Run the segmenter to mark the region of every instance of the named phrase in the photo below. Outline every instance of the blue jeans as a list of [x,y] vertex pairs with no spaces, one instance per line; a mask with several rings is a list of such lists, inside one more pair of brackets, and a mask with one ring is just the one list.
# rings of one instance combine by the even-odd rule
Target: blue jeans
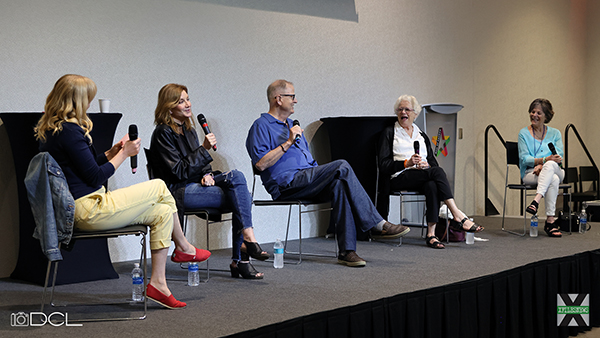
[[310,199],[319,202],[331,202],[332,209],[331,214],[331,221],[335,226],[340,251],[356,251],[356,225],[364,232],[368,231],[383,219],[377,211],[371,200],[361,184],[356,177],[350,165],[344,160],[337,160],[326,164],[298,171],[289,185],[279,187],[281,195],[278,200]]
[[226,177],[226,181],[214,186],[203,186],[199,183],[189,183],[186,187],[185,191],[184,204],[185,208],[200,208],[204,207],[208,208],[225,209],[231,210],[233,216],[232,225],[232,259],[238,262],[241,258],[240,248],[243,242],[243,229],[252,227],[252,213],[251,215],[252,202],[251,198],[244,175],[239,170],[232,170],[225,173]]

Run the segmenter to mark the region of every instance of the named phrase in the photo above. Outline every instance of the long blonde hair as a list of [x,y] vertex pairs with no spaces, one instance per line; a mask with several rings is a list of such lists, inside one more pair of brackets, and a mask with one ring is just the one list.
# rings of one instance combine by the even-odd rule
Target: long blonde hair
[[[159,92],[157,105],[155,111],[155,125],[165,124],[171,127],[176,133],[180,133],[178,130],[177,125],[170,114],[170,110],[178,105],[183,91],[188,92],[187,86],[171,83],[162,87]],[[189,118],[184,121],[185,130],[191,130],[193,125],[195,125],[194,120]]]
[[63,76],[55,83],[54,87],[46,99],[45,111],[34,130],[36,139],[46,143],[46,132],[50,130],[54,134],[62,130],[62,124],[67,121],[74,122],[78,124],[85,132],[85,136],[91,141],[90,133],[94,124],[85,113],[96,94],[97,90],[96,84],[90,79],[80,75],[68,74]]

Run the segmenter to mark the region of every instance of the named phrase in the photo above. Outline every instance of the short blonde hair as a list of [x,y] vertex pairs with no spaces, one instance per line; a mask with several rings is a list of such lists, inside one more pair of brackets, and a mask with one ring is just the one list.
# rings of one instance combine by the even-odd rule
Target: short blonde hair
[[93,125],[86,112],[97,91],[96,84],[90,79],[80,75],[68,74],[63,76],[55,83],[54,87],[46,99],[46,103],[44,108],[45,112],[34,129],[36,139],[45,142],[47,130],[54,134],[62,130],[62,124],[69,120],[76,120],[76,122],[85,132],[85,136],[91,141],[90,133],[92,129]]
[[[171,83],[162,87],[159,92],[157,105],[155,111],[155,125],[165,124],[171,127],[174,132],[179,133],[177,126],[170,113],[170,110],[178,105],[183,91],[189,94],[187,86]],[[193,119],[188,118],[184,123],[186,130],[191,130],[193,125],[195,125]]]
[[398,112],[399,106],[402,101],[408,101],[412,106],[417,116],[421,113],[422,108],[415,97],[411,95],[401,95],[397,100],[395,104],[394,105],[394,113],[397,114]]

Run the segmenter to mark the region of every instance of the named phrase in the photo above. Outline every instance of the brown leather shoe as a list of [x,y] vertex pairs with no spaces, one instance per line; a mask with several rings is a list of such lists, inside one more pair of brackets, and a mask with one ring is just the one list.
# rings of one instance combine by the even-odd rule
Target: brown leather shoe
[[406,226],[402,225],[397,225],[386,221],[383,226],[383,230],[379,231],[373,228],[371,231],[372,237],[376,239],[392,239],[402,237],[410,232],[410,228]]
[[355,251],[348,251],[344,254],[339,253],[338,257],[338,263],[350,267],[363,267],[366,265],[366,261],[361,258],[357,255]]

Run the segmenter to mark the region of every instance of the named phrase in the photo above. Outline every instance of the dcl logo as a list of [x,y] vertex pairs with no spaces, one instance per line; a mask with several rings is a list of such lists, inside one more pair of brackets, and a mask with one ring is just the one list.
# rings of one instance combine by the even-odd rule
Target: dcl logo
[[44,326],[45,324],[49,324],[53,326],[58,327],[63,325],[68,326],[84,326],[81,324],[69,324],[68,319],[68,313],[54,312],[48,315],[42,312],[32,312],[28,314],[24,312],[20,312],[16,313],[11,313],[11,326],[16,327],[40,326]]

